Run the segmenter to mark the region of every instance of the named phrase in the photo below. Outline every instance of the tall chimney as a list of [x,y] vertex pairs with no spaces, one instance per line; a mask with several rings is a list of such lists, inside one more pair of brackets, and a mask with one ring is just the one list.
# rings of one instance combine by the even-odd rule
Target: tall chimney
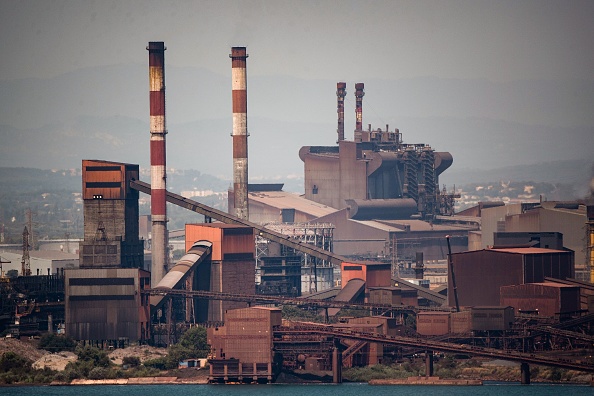
[[150,151],[151,173],[151,206],[152,236],[151,251],[152,255],[151,276],[151,286],[155,287],[164,276],[168,262],[168,246],[166,200],[166,151],[165,136],[167,132],[165,116],[165,79],[164,56],[165,47],[163,42],[149,42],[147,49],[149,53],[149,78],[150,100]]
[[364,94],[364,83],[356,83],[355,86],[356,108],[355,107],[356,119],[356,125],[354,134],[354,138],[355,142],[362,142],[362,101]]
[[346,82],[338,82],[337,85],[337,93],[336,91],[337,99],[338,126],[337,130],[338,138],[337,143],[344,140],[344,99],[346,95]]
[[232,47],[230,57],[232,60],[232,96],[233,118],[233,129],[232,133],[233,143],[233,171],[234,215],[240,219],[249,220],[248,203],[248,161],[247,156],[248,152],[247,139],[248,135],[247,128],[247,84],[246,61],[248,56],[246,53],[246,47]]

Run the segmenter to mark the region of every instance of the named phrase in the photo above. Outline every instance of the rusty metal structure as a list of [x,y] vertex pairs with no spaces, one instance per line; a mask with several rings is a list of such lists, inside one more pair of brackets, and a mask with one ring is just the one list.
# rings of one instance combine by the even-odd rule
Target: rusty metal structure
[[543,282],[546,277],[553,277],[561,280],[575,277],[574,252],[569,250],[558,250],[538,248],[509,248],[505,249],[489,249],[451,254],[453,270],[448,273],[448,306],[456,306],[451,273],[455,273],[458,296],[460,306],[474,306],[478,305],[489,306],[498,305],[500,301],[500,288],[504,286]]
[[84,269],[99,268],[144,268],[144,241],[139,239],[139,230],[138,217],[139,209],[138,202],[139,192],[129,187],[130,180],[138,178],[139,172],[138,165],[128,164],[97,160],[82,160],[82,187],[84,219],[84,240],[80,242],[79,257],[80,268]]
[[234,214],[239,218],[245,220],[249,220],[248,203],[248,149],[247,140],[248,136],[247,125],[247,79],[246,60],[248,56],[245,47],[232,47],[230,57],[232,60],[232,95],[233,117],[233,129],[232,133],[233,143],[233,176]]
[[150,273],[136,268],[105,268],[103,269],[77,269],[65,271],[65,306],[66,334],[78,340],[86,340],[93,341],[102,346],[111,345],[117,347],[123,342],[147,342],[150,335],[150,319],[148,297],[141,293],[144,289],[148,289],[150,284]]
[[[300,149],[299,155],[305,166],[305,198],[338,209],[351,208],[355,203],[358,208],[372,208],[381,206],[381,213],[391,213],[392,219],[409,218],[411,214],[418,214],[421,218],[430,220],[439,215],[452,215],[454,195],[439,190],[439,175],[453,163],[452,155],[447,152],[437,152],[426,144],[405,144],[398,129],[390,131],[387,124],[384,131],[380,128],[363,130],[362,100],[365,93],[363,83],[356,83],[355,88],[355,106],[356,124],[353,141],[339,139],[338,146],[305,146]],[[339,137],[342,123],[341,102],[342,89],[337,89]]]
[[337,135],[338,133],[337,143],[345,139],[344,132],[344,99],[347,93],[346,90],[346,82],[337,82],[337,93],[336,91],[337,98],[337,110],[338,120]]
[[282,321],[280,308],[253,307],[248,308],[229,310],[227,313],[224,326],[208,329],[208,343],[211,347],[211,354],[213,358],[209,360],[210,365],[209,382],[214,383],[241,382],[265,383],[272,382],[274,378],[280,371],[279,358],[273,343],[273,329],[279,327]]
[[164,53],[166,49],[163,42],[149,42],[147,49],[149,53],[149,78],[150,100],[150,147],[151,181],[152,190],[151,199],[152,242],[151,247],[152,259],[151,282],[154,287],[164,276],[168,263],[167,217],[165,196],[166,190],[166,143],[165,138],[167,134],[165,112],[165,68]]

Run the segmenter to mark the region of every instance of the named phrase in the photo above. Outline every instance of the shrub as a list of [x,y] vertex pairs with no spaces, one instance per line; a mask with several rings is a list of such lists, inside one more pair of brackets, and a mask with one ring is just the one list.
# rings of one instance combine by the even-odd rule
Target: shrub
[[76,349],[76,353],[80,361],[87,362],[91,362],[94,366],[105,367],[109,367],[111,363],[106,352],[94,347],[88,346],[83,347],[79,347]]
[[135,367],[140,365],[141,362],[139,357],[135,356],[127,356],[123,358],[122,363],[123,365],[127,365],[131,367]]
[[152,368],[160,370],[166,370],[168,362],[166,358],[164,357],[158,357],[160,358],[151,359],[144,362],[144,366],[150,368]]
[[102,367],[96,367],[89,371],[88,378],[91,379],[95,380],[104,379],[108,377],[108,371],[106,368]]
[[54,334],[55,333],[46,333],[40,338],[39,343],[39,348],[53,352],[58,352],[66,350],[73,351],[76,345],[75,341],[71,338],[67,336]]
[[0,358],[0,373],[6,373],[11,371],[15,373],[27,373],[31,371],[31,367],[32,363],[31,361],[13,352],[5,352]]

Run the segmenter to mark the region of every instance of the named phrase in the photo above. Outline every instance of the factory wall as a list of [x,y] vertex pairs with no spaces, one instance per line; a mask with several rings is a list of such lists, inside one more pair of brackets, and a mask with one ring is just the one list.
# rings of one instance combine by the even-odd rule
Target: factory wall
[[[543,282],[545,277],[556,277],[560,279],[572,278],[575,273],[573,261],[573,252],[531,248],[519,249],[497,249],[474,251],[453,254],[452,258],[459,302],[460,306],[495,306],[500,304],[500,290],[501,286],[517,285],[528,283]],[[455,303],[451,273],[448,276],[448,305],[454,307]]]
[[580,310],[580,288],[576,286],[562,285],[551,283],[530,283],[530,284],[507,286],[501,287],[500,305],[514,307],[515,312],[524,311],[538,311],[538,316],[549,317],[553,317],[557,314],[575,312]]
[[522,213],[524,204],[511,204],[509,205],[492,207],[488,208],[483,208],[481,211],[482,248],[483,249],[494,245],[494,232],[502,232],[506,231],[505,226],[505,222],[506,216]]
[[80,269],[65,271],[65,302],[66,334],[78,340],[118,340],[125,337],[131,342],[149,340],[149,323],[150,317],[148,296],[141,294],[142,290],[150,287],[150,273],[139,269]]
[[221,327],[208,330],[208,341],[216,358],[233,358],[238,359],[243,363],[267,363],[272,361],[272,354],[273,340],[272,327],[281,325],[281,310],[277,308],[251,307],[252,308],[233,309],[226,311],[224,329]]
[[478,306],[471,308],[471,330],[476,331],[497,331],[510,330],[514,322],[515,318],[513,307],[507,306]]
[[433,336],[444,335],[450,333],[450,312],[417,312],[417,333],[426,336]]
[[[210,291],[237,294],[255,294],[255,260],[254,253],[255,245],[253,228],[219,223],[209,224],[186,224],[186,251],[197,240],[207,240],[213,243],[211,256],[210,277]],[[209,300],[208,321],[224,321],[224,314],[227,310],[247,307],[247,303],[231,301]]]
[[583,206],[578,210],[560,210],[554,208],[554,202],[543,203],[543,205],[551,204],[552,208],[545,207],[534,209],[529,212],[506,217],[505,222],[505,231],[510,232],[557,232],[563,234],[563,246],[575,252],[575,263],[580,266],[585,266],[588,260],[583,241],[585,235],[584,226],[587,221],[585,207]]
[[432,227],[425,223],[423,229],[418,231],[406,230],[406,223],[412,223],[408,220],[388,221],[362,221],[350,219],[347,208],[334,213],[318,218],[314,221],[324,223],[332,223],[335,227],[333,234],[333,247],[336,254],[347,256],[388,256],[390,252],[389,244],[394,239],[398,245],[398,250],[403,254],[410,241],[415,241],[415,249],[410,251],[411,257],[418,251],[423,253],[425,260],[439,260],[447,258],[447,242],[445,236],[450,234],[452,251],[457,253],[468,249],[468,229],[457,226],[450,227],[442,225],[438,231],[436,226]]
[[299,155],[304,162],[305,192],[305,198],[338,209],[342,209],[346,207],[345,199],[367,199],[366,189],[367,185],[366,162],[362,157],[362,153],[355,142],[347,141],[340,141],[338,147],[338,155],[333,156],[309,155],[310,147],[302,147]]
[[82,160],[82,180],[84,224],[84,239],[80,244],[79,254],[81,268],[142,268],[144,264],[144,241],[139,239],[139,222],[138,191],[131,189],[128,182],[133,179],[139,179],[139,169],[138,165],[96,160]]

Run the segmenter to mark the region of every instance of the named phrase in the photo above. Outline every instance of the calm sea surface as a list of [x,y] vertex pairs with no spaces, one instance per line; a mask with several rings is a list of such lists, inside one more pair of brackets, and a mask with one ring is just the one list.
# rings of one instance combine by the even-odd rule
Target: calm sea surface
[[482,386],[372,386],[365,384],[317,385],[284,385],[280,384],[266,385],[159,385],[87,386],[57,387],[53,386],[31,387],[0,387],[0,395],[5,396],[156,396],[266,396],[271,395],[294,396],[361,396],[365,395],[382,396],[515,396],[571,396],[594,395],[594,388],[587,386],[565,385],[550,385],[534,384],[525,386],[518,384],[486,383]]

